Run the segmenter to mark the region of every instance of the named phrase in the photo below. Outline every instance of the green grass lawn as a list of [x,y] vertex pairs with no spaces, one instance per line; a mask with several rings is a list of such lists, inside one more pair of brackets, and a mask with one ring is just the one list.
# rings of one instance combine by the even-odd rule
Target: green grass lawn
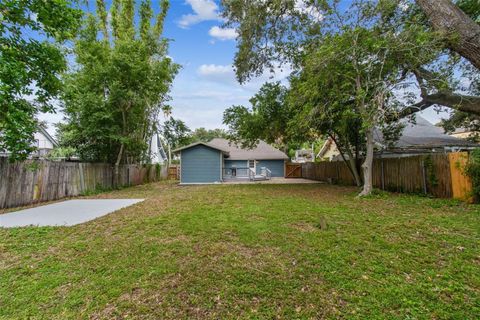
[[168,183],[157,183],[101,194],[94,197],[147,198],[144,202],[90,222],[73,227],[0,229],[0,319],[29,318],[48,319],[83,318],[101,319],[124,318],[159,319],[226,318],[289,319],[347,318],[356,319],[478,319],[480,314],[480,210],[478,206],[465,205],[450,201],[402,195],[380,195],[358,200],[354,188],[325,185],[226,185],[181,187]]

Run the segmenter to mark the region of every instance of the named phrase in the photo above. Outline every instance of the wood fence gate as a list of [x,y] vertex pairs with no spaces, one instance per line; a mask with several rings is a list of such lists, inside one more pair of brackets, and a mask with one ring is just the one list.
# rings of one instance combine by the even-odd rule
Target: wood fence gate
[[288,178],[302,178],[302,166],[301,164],[293,163],[286,163],[285,168],[285,177]]
[[179,180],[180,178],[180,165],[170,165],[168,169],[168,179],[171,180]]

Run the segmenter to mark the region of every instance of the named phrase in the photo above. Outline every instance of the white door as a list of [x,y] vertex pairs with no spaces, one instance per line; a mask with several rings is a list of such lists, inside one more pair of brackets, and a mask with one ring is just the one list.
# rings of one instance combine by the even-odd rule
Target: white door
[[251,171],[252,171],[255,176],[256,174],[256,161],[254,160],[248,160],[248,166]]

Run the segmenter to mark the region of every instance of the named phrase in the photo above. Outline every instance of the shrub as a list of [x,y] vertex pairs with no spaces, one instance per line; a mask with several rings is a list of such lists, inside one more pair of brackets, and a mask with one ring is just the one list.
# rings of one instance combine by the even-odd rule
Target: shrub
[[473,196],[476,203],[480,200],[480,147],[470,152],[469,160],[465,168],[465,173],[471,178],[473,187]]

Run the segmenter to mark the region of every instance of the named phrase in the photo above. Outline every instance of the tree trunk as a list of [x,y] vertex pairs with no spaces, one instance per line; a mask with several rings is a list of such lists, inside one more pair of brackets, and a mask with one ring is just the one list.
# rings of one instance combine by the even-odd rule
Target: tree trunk
[[172,161],[171,149],[171,145],[169,143],[168,146],[168,165],[171,165]]
[[118,155],[117,153],[117,158],[115,163],[114,172],[114,183],[113,187],[116,188],[120,187],[119,186],[120,178],[119,167],[123,154],[124,149],[124,145],[122,142]]
[[343,151],[339,150],[341,149],[337,147],[342,158],[344,163],[345,163],[352,175],[354,179],[357,186],[359,187],[363,184],[362,183],[358,170],[355,164],[355,160],[352,156],[352,154],[350,150],[347,151],[348,161],[346,158]]
[[373,164],[374,142],[374,138],[373,134],[374,128],[373,127],[369,128],[366,134],[366,156],[363,164],[362,165],[364,180],[363,189],[359,196],[359,197],[364,196],[371,194],[373,187]]
[[362,186],[362,182],[356,163],[356,158],[355,158],[350,150],[348,150],[348,155],[349,159],[348,160],[350,165],[351,171],[354,177],[355,182],[357,186],[358,187]]
[[480,69],[480,26],[474,21],[458,7],[449,0],[415,0],[428,18],[434,30],[446,35],[447,47],[471,62],[476,68]]
[[[119,150],[115,164],[114,173],[114,188],[118,188],[119,187],[120,177],[119,170],[119,166],[123,156],[125,145],[124,147],[124,142],[121,142],[120,150]],[[130,106],[131,105],[130,103],[127,109],[127,110],[122,110],[122,131],[123,137],[126,137],[126,132],[127,132],[126,128],[127,124],[126,117],[126,113]]]
[[[332,139],[336,146],[342,158],[344,163],[346,164],[350,171],[354,179],[357,186],[359,187],[363,184],[362,183],[358,169],[356,165],[356,161],[359,157],[353,157],[351,150],[348,145],[344,148],[345,151],[342,150],[343,148],[339,143],[337,139],[331,134],[328,136]],[[345,154],[346,153],[348,157],[348,160],[346,159]]]

